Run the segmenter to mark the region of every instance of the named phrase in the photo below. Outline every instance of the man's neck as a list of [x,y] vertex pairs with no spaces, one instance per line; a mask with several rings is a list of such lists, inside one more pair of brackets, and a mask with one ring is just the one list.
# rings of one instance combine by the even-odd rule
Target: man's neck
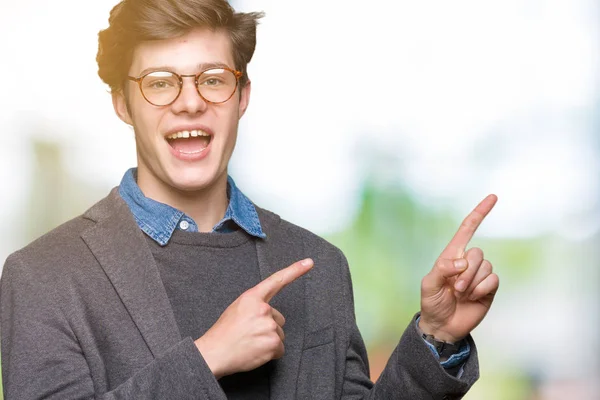
[[145,196],[154,200],[171,206],[183,212],[194,220],[197,225],[200,232],[210,232],[215,225],[223,218],[226,212],[229,202],[227,195],[227,174],[225,173],[212,185],[199,191],[192,192],[179,190],[168,186],[161,182],[157,182],[153,179],[148,179],[143,174],[138,174],[137,181],[138,185]]

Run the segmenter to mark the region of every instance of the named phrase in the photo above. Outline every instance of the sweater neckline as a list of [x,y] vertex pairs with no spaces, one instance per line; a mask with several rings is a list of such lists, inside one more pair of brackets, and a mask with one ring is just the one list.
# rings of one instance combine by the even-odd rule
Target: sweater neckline
[[238,229],[232,232],[225,233],[213,232],[189,232],[177,229],[176,229],[171,237],[170,242],[184,245],[210,247],[225,248],[237,247],[247,242],[251,239],[250,235],[242,229]]

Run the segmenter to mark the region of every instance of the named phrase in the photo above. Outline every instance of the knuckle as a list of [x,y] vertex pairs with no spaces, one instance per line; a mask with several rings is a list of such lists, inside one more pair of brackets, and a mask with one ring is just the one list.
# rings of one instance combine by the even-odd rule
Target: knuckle
[[271,319],[267,321],[265,327],[269,332],[277,332],[277,330],[278,324],[272,319]]
[[479,218],[475,215],[471,215],[467,217],[464,222],[467,227],[469,228],[473,228],[477,226],[479,222]]
[[279,284],[283,282],[285,275],[285,270],[279,270],[271,276],[273,282]]
[[270,315],[271,311],[271,306],[268,304],[263,302],[258,305],[257,310],[258,315],[262,316],[266,316]]
[[267,339],[266,338],[268,348],[273,349],[277,349],[280,345],[282,342],[279,336],[275,333],[273,334],[268,336]]
[[446,260],[439,258],[441,259],[436,260],[436,262],[434,265],[434,269],[436,269],[442,271],[445,269],[446,269]]

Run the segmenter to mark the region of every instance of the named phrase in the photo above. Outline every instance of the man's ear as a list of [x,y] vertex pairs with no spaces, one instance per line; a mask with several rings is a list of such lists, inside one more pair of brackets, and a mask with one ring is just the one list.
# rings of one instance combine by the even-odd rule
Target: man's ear
[[122,91],[112,91],[112,99],[113,105],[115,112],[120,119],[127,124],[132,126],[133,124],[126,98]]
[[241,118],[244,114],[249,104],[251,89],[251,81],[248,80],[246,84],[240,91],[239,113],[239,117],[241,120]]

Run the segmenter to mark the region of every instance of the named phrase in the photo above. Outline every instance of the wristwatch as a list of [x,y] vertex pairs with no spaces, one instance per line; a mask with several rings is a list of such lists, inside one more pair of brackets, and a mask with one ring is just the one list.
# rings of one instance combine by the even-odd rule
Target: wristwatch
[[454,354],[458,353],[462,345],[462,340],[454,344],[441,341],[437,340],[433,335],[423,333],[422,336],[423,339],[434,346],[441,359],[446,359]]

